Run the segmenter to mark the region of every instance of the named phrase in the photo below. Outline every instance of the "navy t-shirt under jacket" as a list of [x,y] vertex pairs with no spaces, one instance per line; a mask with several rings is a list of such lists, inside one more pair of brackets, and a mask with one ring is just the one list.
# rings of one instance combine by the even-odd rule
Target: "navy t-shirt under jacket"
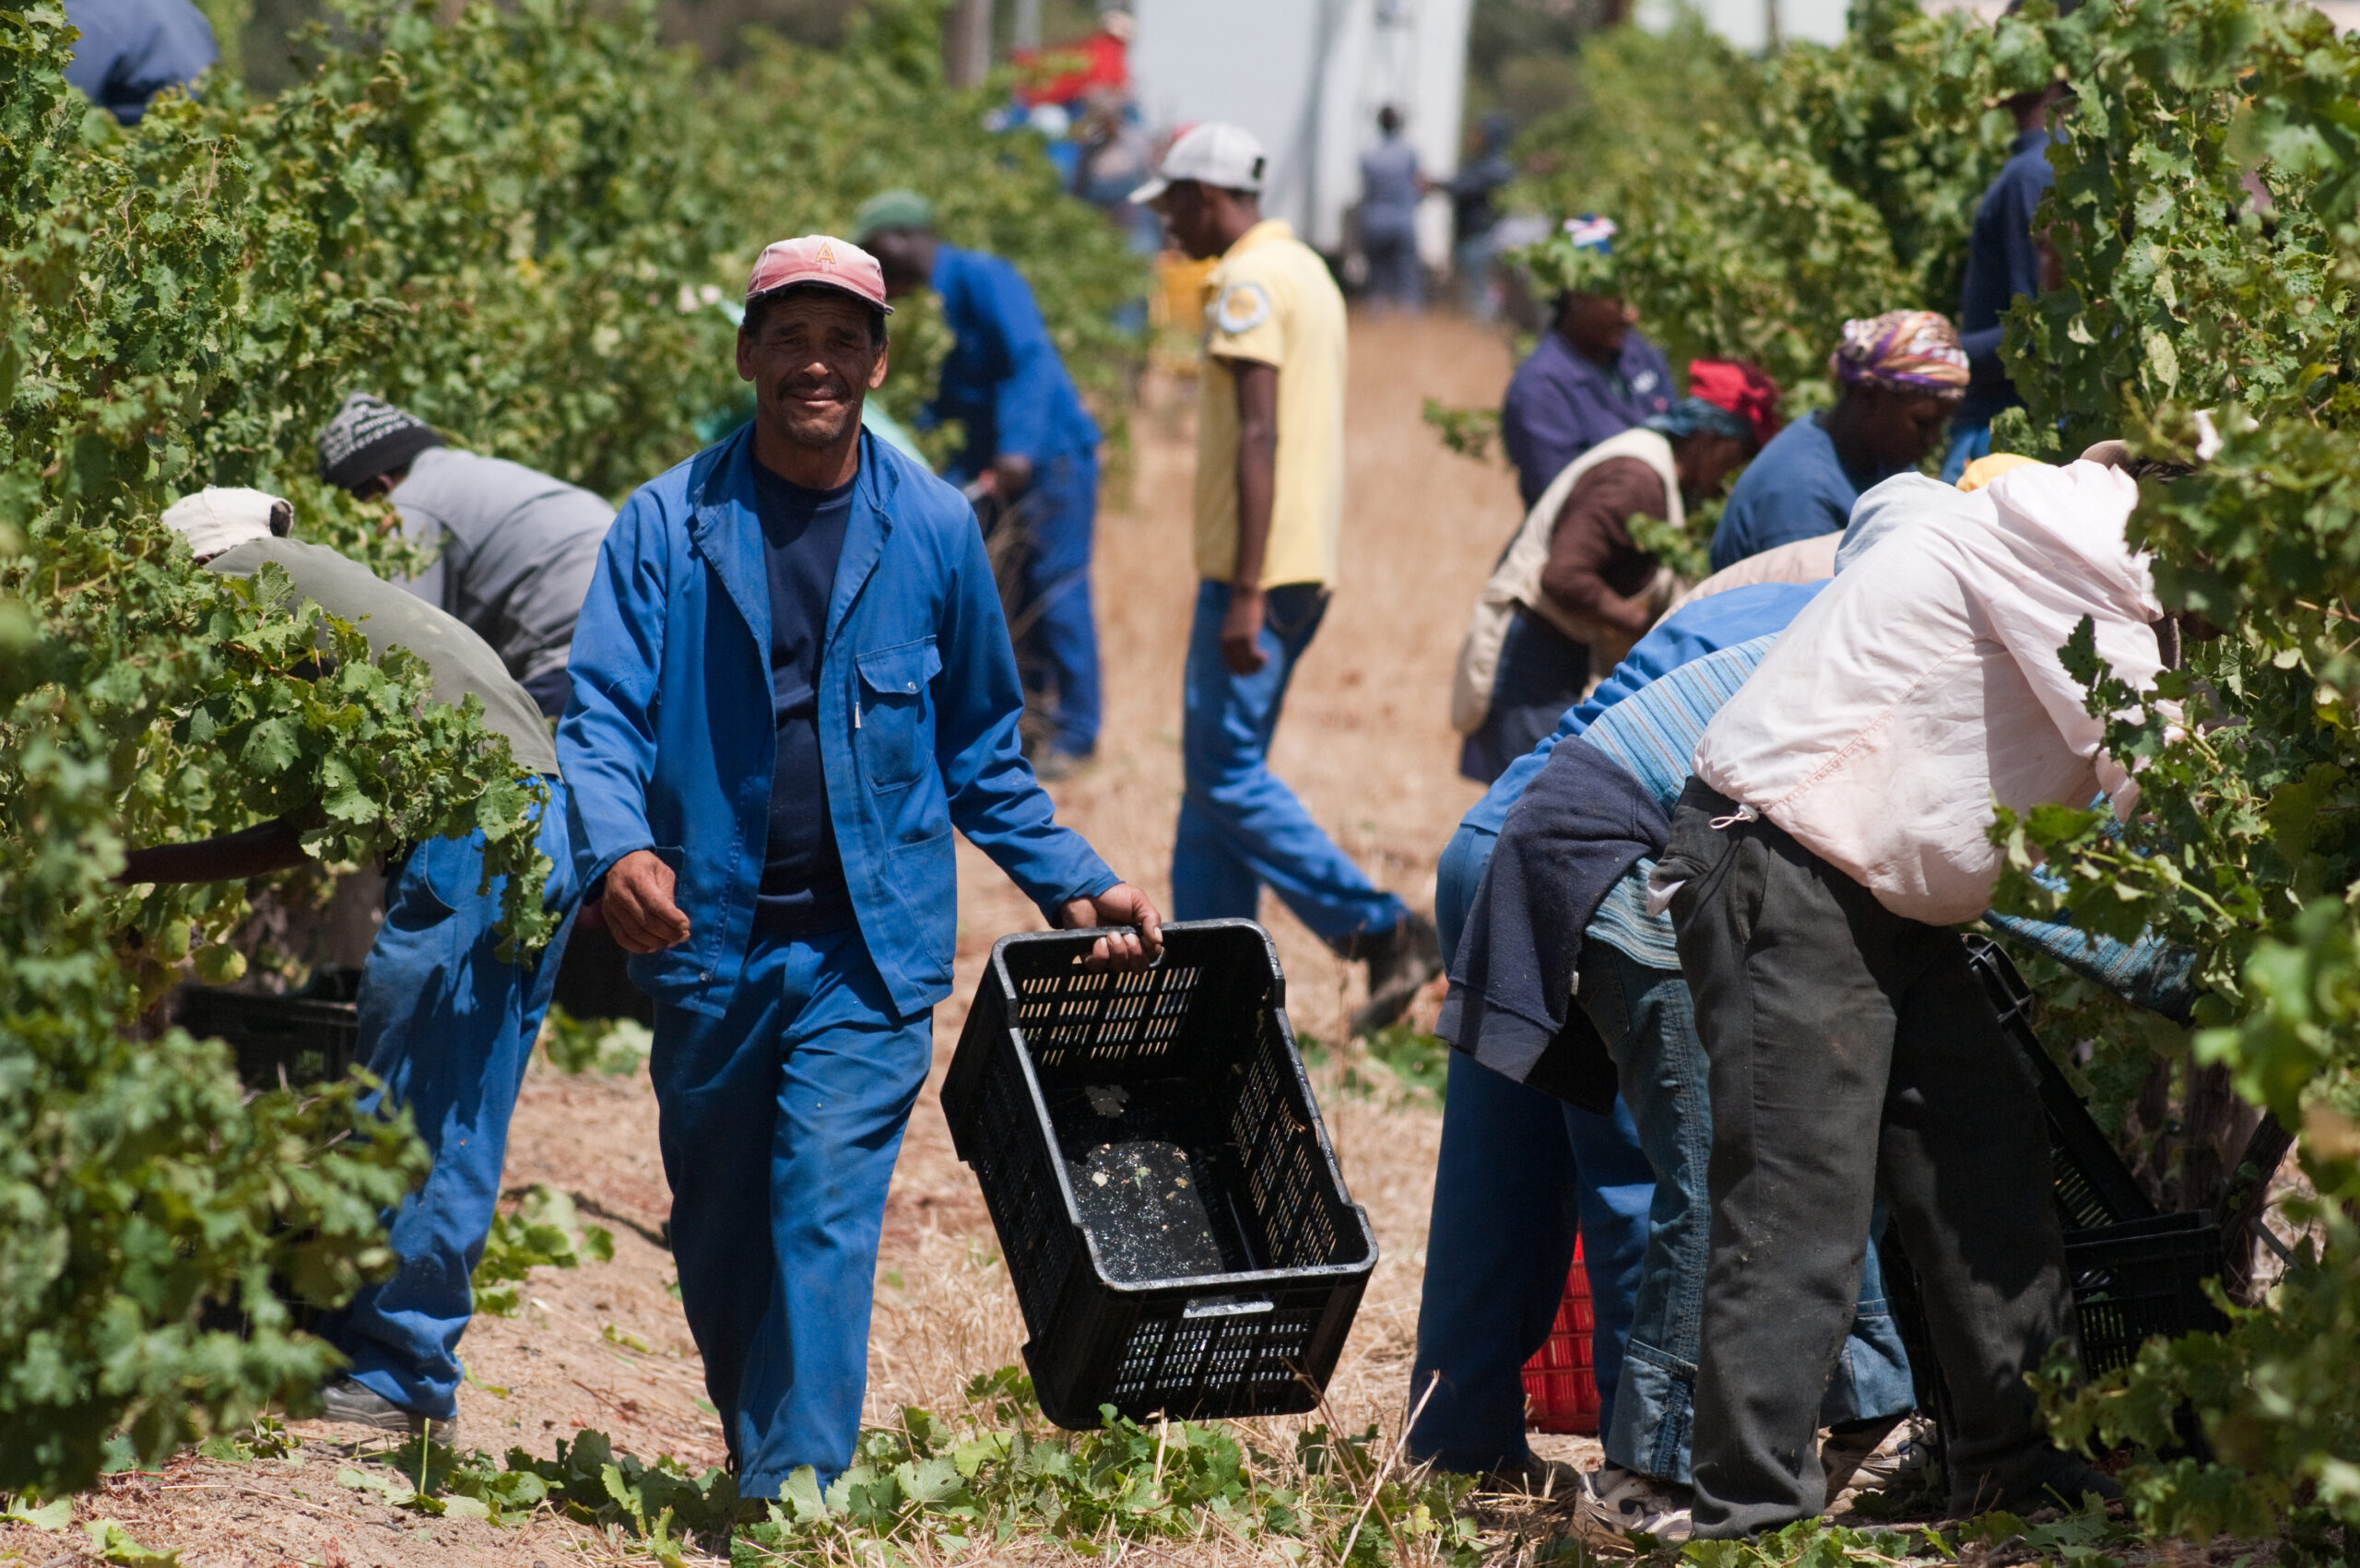
[[776,740],[765,863],[758,891],[755,923],[763,929],[794,936],[834,929],[851,924],[853,913],[828,803],[818,731],[818,681],[830,602],[848,525],[856,481],[820,491],[791,483],[755,463],[756,502],[764,539],[771,613],[770,665]]

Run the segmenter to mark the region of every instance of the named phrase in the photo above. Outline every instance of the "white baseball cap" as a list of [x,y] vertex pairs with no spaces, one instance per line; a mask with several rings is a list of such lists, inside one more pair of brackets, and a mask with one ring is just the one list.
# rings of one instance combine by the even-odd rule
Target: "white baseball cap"
[[1210,122],[1195,126],[1172,143],[1150,180],[1129,194],[1131,204],[1152,205],[1177,181],[1193,181],[1223,189],[1258,193],[1262,192],[1267,160],[1262,144],[1248,130],[1230,123]]

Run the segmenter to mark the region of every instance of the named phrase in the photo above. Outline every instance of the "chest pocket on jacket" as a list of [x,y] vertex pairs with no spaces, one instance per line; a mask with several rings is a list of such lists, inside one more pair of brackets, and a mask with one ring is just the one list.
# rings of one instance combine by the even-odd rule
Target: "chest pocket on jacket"
[[906,787],[916,780],[932,760],[930,681],[944,666],[934,638],[929,638],[865,653],[856,659],[860,687],[857,748],[872,788],[881,793]]

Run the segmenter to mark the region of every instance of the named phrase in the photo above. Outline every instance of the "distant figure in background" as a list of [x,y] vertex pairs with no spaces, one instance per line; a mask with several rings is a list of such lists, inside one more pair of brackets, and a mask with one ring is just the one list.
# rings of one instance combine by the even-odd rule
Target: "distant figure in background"
[[1733,361],[1699,360],[1691,363],[1689,395],[1675,407],[1603,442],[1565,466],[1530,510],[1481,594],[1461,650],[1453,692],[1453,721],[1465,736],[1460,772],[1479,783],[1491,784],[1552,730],[1599,674],[1613,668],[1665,612],[1682,584],[1631,536],[1630,520],[1641,516],[1680,524],[1686,507],[1717,495],[1730,476],[1778,430],[1778,388],[1757,368]]
[[1716,529],[1708,558],[1716,572],[1775,546],[1845,529],[1859,494],[1875,483],[1916,466],[1939,443],[1968,383],[1968,362],[1953,324],[1937,312],[1903,310],[1845,324],[1842,341],[1829,361],[1830,373],[1840,388],[1837,403],[1787,426],[1739,478]]
[[442,544],[441,554],[423,572],[401,584],[417,596],[455,617],[497,651],[511,675],[549,718],[561,717],[572,691],[569,661],[574,629],[614,509],[596,494],[523,466],[452,448],[423,420],[367,393],[352,393],[317,439],[321,477],[361,497],[390,496],[412,538]]
[[1422,305],[1422,282],[1415,235],[1416,210],[1424,190],[1416,151],[1402,135],[1403,118],[1398,109],[1388,104],[1378,111],[1381,143],[1361,155],[1363,187],[1360,219],[1362,247],[1369,267],[1369,291],[1372,299],[1387,306],[1415,309]]
[[891,299],[932,287],[956,344],[941,364],[932,421],[959,420],[965,439],[944,476],[959,486],[979,481],[1024,516],[1032,542],[1024,556],[1022,598],[1010,609],[1030,711],[1046,721],[1047,732],[1033,744],[1035,774],[1054,782],[1095,755],[1101,720],[1100,670],[1090,576],[1097,494],[1099,434],[1053,344],[1031,288],[1011,265],[1000,257],[949,245],[938,239],[930,204],[914,192],[892,189],[869,199],[857,213],[851,239],[879,258]]
[[1151,175],[1153,162],[1149,141],[1138,124],[1128,98],[1116,89],[1103,89],[1092,94],[1073,135],[1080,149],[1073,191],[1125,235],[1134,253],[1151,258],[1161,246],[1161,227],[1150,211],[1128,201],[1129,193]]
[[2017,95],[2006,100],[2019,128],[2005,165],[1979,200],[1974,220],[1960,302],[1960,343],[1967,357],[1971,379],[1953,422],[1942,478],[1955,483],[1969,463],[1991,452],[1990,423],[2000,411],[2022,404],[1998,353],[2003,335],[2002,317],[2017,297],[2036,297],[2053,281],[2053,252],[2033,228],[2036,209],[2056,179],[2047,153],[2055,137],[2049,117],[2062,89],[2053,84],[2039,90]]
[[[1599,442],[1673,407],[1674,386],[1662,352],[1634,327],[1632,315],[1619,297],[1570,289],[1557,302],[1552,324],[1512,378],[1503,405],[1501,432],[1505,454],[1517,469],[1521,502],[1528,510],[1569,463]],[[1585,217],[1566,224],[1577,246],[1605,253],[1616,229],[1611,219]]]
[[1193,557],[1199,582],[1185,666],[1182,744],[1185,786],[1174,848],[1174,911],[1180,919],[1254,918],[1264,885],[1339,957],[1366,963],[1368,1000],[1351,1020],[1356,1034],[1396,1021],[1443,962],[1434,924],[1372,883],[1268,766],[1268,752],[1291,675],[1318,630],[1338,571],[1344,494],[1344,405],[1348,356],[1345,304],[1324,262],[1281,220],[1260,216],[1268,160],[1257,138],[1238,125],[1210,122],[1179,137],[1133,200],[1156,205],[1175,242],[1194,259],[1220,258],[1208,281],[1198,403]]
[[1495,231],[1500,216],[1493,201],[1497,193],[1514,179],[1514,168],[1506,153],[1514,121],[1505,112],[1495,111],[1484,115],[1476,132],[1472,155],[1451,179],[1439,184],[1452,201],[1454,239],[1453,265],[1462,309],[1478,320],[1492,321],[1499,312],[1499,301],[1492,274]]
[[81,34],[65,75],[67,81],[125,126],[137,124],[152,97],[167,88],[189,84],[218,60],[217,41],[206,18],[190,0],[67,0],[65,7],[69,23]]

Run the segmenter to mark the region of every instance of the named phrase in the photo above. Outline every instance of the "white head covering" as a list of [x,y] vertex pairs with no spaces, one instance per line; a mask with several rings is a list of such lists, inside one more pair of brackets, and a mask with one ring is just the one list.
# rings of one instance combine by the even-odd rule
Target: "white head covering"
[[1895,528],[1914,520],[1940,513],[1988,522],[1995,514],[1990,499],[1982,492],[1966,492],[1919,473],[1908,472],[1887,478],[1863,492],[1856,502],[1835,557],[1835,570],[1840,573]]
[[291,521],[291,504],[282,498],[249,488],[209,488],[181,499],[165,511],[160,521],[187,538],[193,552],[201,561],[242,545],[272,536],[284,529],[273,527],[274,515],[281,512]]

